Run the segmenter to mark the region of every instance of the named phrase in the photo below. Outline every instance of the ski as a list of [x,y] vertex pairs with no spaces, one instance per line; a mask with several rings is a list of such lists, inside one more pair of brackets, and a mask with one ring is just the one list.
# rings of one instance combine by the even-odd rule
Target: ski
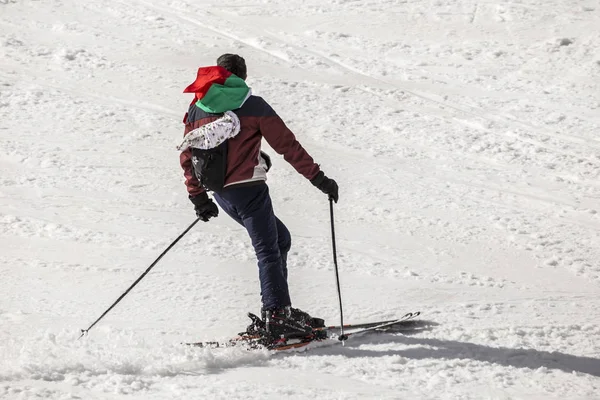
[[[356,329],[349,332],[344,332],[344,336],[349,337],[363,334],[368,332],[385,330],[407,322],[412,320],[421,314],[419,311],[414,313],[408,313],[399,319],[379,322],[380,323],[362,324],[359,328],[355,325],[352,327]],[[335,337],[339,339],[339,335]]]
[[[343,327],[345,329],[358,329],[369,328],[378,326],[391,324],[392,325],[416,318],[420,315],[419,311],[415,312],[411,312],[407,313],[401,317],[396,319],[387,320],[371,322],[364,323],[350,324],[344,324]],[[340,330],[342,326],[338,325],[328,326],[324,328],[317,328],[322,330],[324,329],[328,331],[333,330]]]
[[[310,347],[314,347],[328,344],[332,344],[340,341],[339,335],[332,332],[341,329],[341,325],[334,325],[315,329],[312,335],[304,338],[298,338],[288,339],[280,343],[276,343],[265,345],[261,336],[240,336],[224,341],[209,341],[184,343],[189,346],[214,349],[221,348],[242,347],[249,350],[264,349],[276,351],[300,349]],[[420,315],[420,311],[405,314],[401,317],[396,319],[354,324],[346,324],[342,327],[349,330],[343,334],[347,339],[372,332],[384,331],[391,328],[408,323]]]

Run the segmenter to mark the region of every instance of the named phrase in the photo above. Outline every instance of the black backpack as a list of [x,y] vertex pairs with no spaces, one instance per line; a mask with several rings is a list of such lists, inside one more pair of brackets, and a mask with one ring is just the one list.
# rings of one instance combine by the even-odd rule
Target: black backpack
[[222,191],[225,183],[225,179],[227,171],[227,162],[228,140],[226,140],[215,148],[206,150],[195,148],[191,148],[192,152],[192,163],[194,168],[194,172],[201,186],[207,190],[218,193]]

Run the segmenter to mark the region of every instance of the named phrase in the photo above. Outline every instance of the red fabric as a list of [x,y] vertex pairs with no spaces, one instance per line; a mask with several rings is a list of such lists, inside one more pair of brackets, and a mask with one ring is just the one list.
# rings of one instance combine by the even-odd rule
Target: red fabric
[[199,100],[203,98],[213,84],[218,84],[223,85],[225,81],[233,74],[224,68],[219,66],[212,66],[208,67],[202,67],[198,69],[196,80],[183,90],[184,93],[195,93],[196,100]]

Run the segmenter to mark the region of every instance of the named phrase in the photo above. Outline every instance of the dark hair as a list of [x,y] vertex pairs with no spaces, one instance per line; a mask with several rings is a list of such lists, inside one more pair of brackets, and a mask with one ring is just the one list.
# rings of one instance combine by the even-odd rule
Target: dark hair
[[245,60],[240,56],[236,54],[231,54],[227,53],[220,56],[217,60],[217,65],[222,67],[241,78],[245,80],[247,76],[247,72]]

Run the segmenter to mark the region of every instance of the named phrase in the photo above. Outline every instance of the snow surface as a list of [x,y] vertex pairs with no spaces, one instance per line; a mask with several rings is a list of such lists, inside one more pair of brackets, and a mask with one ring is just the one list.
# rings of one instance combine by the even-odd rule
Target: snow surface
[[[0,0],[0,399],[260,399],[600,399],[600,3],[596,0],[348,0],[291,2],[280,0],[208,2],[141,0]],[[79,330],[90,325],[195,218],[184,187],[175,147],[181,140],[183,115],[191,98],[181,92],[193,80],[198,66],[212,65],[223,52],[236,52],[247,58],[251,88],[270,102],[325,171],[341,185],[340,203],[334,208],[346,321],[374,321],[421,309],[426,326],[412,335],[380,334],[339,345],[290,354],[185,348],[180,342],[225,338],[245,328],[247,313],[260,307],[255,257],[245,232],[225,216],[197,225],[88,336],[78,341]],[[338,315],[326,198],[272,151],[274,166],[269,179],[276,212],[293,233],[293,249],[289,258],[293,304],[336,324]]]

